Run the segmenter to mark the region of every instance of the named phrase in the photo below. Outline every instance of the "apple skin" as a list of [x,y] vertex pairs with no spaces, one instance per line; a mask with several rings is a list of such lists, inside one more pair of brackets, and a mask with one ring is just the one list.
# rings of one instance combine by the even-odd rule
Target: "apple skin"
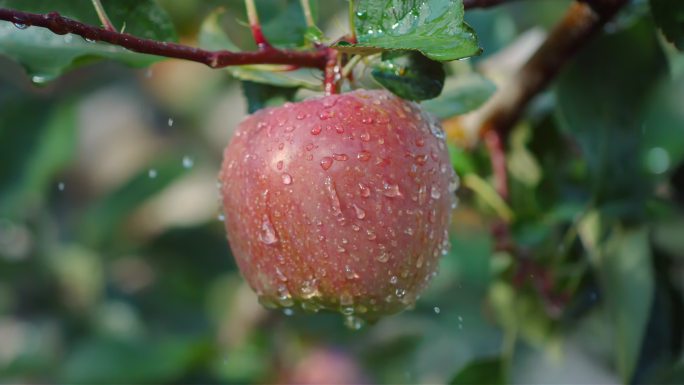
[[440,255],[449,247],[447,231],[457,180],[449,159],[442,128],[436,118],[421,109],[418,104],[401,99],[386,91],[357,90],[347,93],[316,98],[258,111],[241,122],[225,152],[220,179],[228,240],[242,275],[259,296],[261,303],[270,308],[287,308],[298,306],[308,311],[331,310],[362,320],[373,321],[411,306],[436,272]]

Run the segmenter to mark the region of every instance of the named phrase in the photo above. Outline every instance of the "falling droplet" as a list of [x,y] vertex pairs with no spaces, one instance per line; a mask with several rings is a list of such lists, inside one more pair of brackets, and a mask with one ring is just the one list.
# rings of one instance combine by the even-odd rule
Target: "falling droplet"
[[291,308],[287,308],[283,309],[283,314],[286,316],[292,316],[294,314],[294,310]]
[[59,192],[60,191],[64,191],[65,189],[65,183],[61,182],[59,182],[57,187],[58,187]]
[[335,97],[324,97],[322,103],[325,108],[329,108],[333,106],[337,103],[337,98]]
[[193,167],[194,166],[194,162],[192,158],[188,156],[184,156],[182,160],[182,164],[184,168],[189,169]]
[[398,277],[396,276],[392,276],[390,279],[390,283],[393,285],[397,284],[398,280]]
[[168,126],[171,127],[172,127],[174,123],[174,119],[173,118],[169,118],[167,124],[168,122]]
[[439,307],[434,307],[433,310],[435,314],[440,314],[441,310]]
[[342,216],[340,201],[334,183],[330,177],[327,177],[325,181],[325,185],[328,191],[329,196],[331,201],[331,205],[334,216]]
[[425,140],[422,138],[417,138],[415,142],[416,146],[421,147],[423,147],[425,144]]
[[333,114],[329,111],[328,110],[324,110],[319,112],[319,116],[318,114],[320,120],[327,120],[332,117]]
[[152,179],[156,178],[158,174],[156,169],[152,169],[148,170],[148,176],[151,180]]
[[267,215],[263,215],[263,221],[261,227],[261,232],[259,235],[259,240],[263,243],[267,245],[272,245],[278,242],[278,238],[277,237],[274,229]]
[[297,120],[302,120],[306,118],[306,114],[305,114],[302,112],[301,112],[297,114],[296,117]]
[[369,142],[370,140],[370,134],[368,132],[364,132],[360,134],[360,139],[365,142]]
[[356,215],[357,218],[361,220],[365,218],[366,216],[366,212],[360,207],[355,204],[353,204],[353,207],[355,211]]
[[329,170],[333,163],[333,158],[326,156],[322,158],[320,162],[320,165],[323,170]]
[[283,173],[282,176],[282,180],[283,184],[288,185],[292,184],[292,177],[291,175],[287,173]]
[[346,315],[345,320],[345,326],[350,329],[353,330],[359,330],[361,329],[363,325],[363,320],[358,317],[351,315]]

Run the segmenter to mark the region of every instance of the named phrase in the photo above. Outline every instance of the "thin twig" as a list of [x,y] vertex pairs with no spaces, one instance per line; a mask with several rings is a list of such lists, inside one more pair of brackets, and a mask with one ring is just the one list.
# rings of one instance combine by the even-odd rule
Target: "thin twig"
[[245,4],[247,11],[248,19],[254,40],[260,50],[264,50],[273,49],[272,45],[268,42],[263,33],[258,16],[254,0],[245,0]]
[[19,24],[46,28],[59,35],[70,33],[80,36],[91,41],[101,41],[120,46],[135,52],[199,62],[213,68],[220,68],[233,65],[260,64],[280,64],[293,65],[301,67],[324,69],[327,61],[329,48],[323,47],[315,50],[301,51],[278,49],[261,50],[252,52],[210,51],[174,43],[170,43],[140,38],[129,34],[112,31],[88,25],[62,16],[55,12],[47,14],[34,14],[6,8],[0,8],[0,19]]
[[115,32],[117,31],[113,24],[109,18],[100,0],[92,0],[92,3],[101,22],[103,26],[106,30]]
[[336,50],[330,50],[328,55],[326,64],[325,68],[324,85],[324,90],[326,95],[331,95],[339,93],[339,80],[341,80],[341,75],[340,56]]
[[508,177],[506,163],[505,147],[499,132],[494,130],[490,130],[485,133],[484,138],[485,144],[489,152],[494,178],[494,182],[496,190],[503,200],[508,200],[509,195],[508,186]]
[[584,44],[590,40],[604,26],[627,1],[623,0],[605,0],[600,7],[577,2],[572,4],[559,24],[555,27],[542,45],[515,75],[511,76],[510,81],[505,85],[501,87],[480,112],[478,125],[482,135],[489,130],[497,130],[504,139],[525,110],[530,100],[546,88],[562,68]]
[[301,4],[304,14],[307,26],[307,27],[311,28],[315,27],[315,21],[314,21],[312,12],[309,0],[300,0]]

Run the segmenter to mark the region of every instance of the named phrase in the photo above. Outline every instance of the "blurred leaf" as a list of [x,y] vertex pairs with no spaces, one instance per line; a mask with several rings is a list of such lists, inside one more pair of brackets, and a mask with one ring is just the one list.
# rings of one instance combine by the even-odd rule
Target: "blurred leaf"
[[462,176],[476,171],[475,161],[472,158],[472,154],[450,143],[447,144],[450,157],[451,163],[455,170],[458,175]]
[[169,159],[158,163],[149,169],[143,170],[117,189],[95,203],[83,217],[80,227],[81,240],[90,245],[100,245],[107,240],[112,238],[118,233],[119,227],[128,216],[133,213],[136,208],[148,199],[164,189],[186,171],[175,159]]
[[593,263],[600,282],[610,324],[613,325],[614,339],[616,345],[615,354],[616,367],[624,383],[630,382],[635,369],[650,311],[654,293],[654,276],[651,259],[648,231],[645,227],[630,229],[617,225],[612,228],[611,233],[605,241],[597,240],[598,244],[585,243],[594,256]]
[[95,337],[81,343],[68,358],[62,370],[62,382],[71,383],[135,383],[168,382],[179,377],[191,365],[198,355],[204,355],[207,348],[205,343],[201,341],[170,339],[158,343],[140,340],[126,340],[107,337]]
[[283,104],[288,101],[292,101],[297,90],[297,88],[290,88],[280,87],[248,81],[242,81],[241,83],[244,96],[246,97],[248,105],[248,111],[250,114],[260,109],[271,106],[278,106]]
[[442,64],[427,58],[418,52],[393,51],[395,52],[383,52],[382,60],[373,66],[372,75],[375,80],[393,93],[404,99],[411,100],[423,100],[435,98],[441,93],[446,75]]
[[675,80],[664,79],[650,98],[643,127],[644,131],[641,143],[643,148],[642,159],[643,168],[652,175],[659,176],[666,176],[678,166],[684,159],[684,141],[671,139],[684,137],[684,108],[682,108],[682,100],[684,100],[684,76],[680,76]]
[[677,47],[680,51],[684,51],[684,3],[680,0],[650,0],[651,10],[656,23],[667,39]]
[[[264,34],[270,43],[276,46],[285,47],[299,47],[305,44],[305,36],[308,30],[300,0],[275,1],[271,0],[262,0],[257,2],[257,5]],[[309,2],[313,7],[312,14],[316,16],[316,2],[309,0]]]
[[510,147],[507,159],[507,167],[512,177],[521,182],[528,187],[535,187],[540,181],[542,172],[539,164],[534,156],[527,147],[527,143],[530,141],[532,134],[530,125],[525,124],[520,124],[513,130],[509,139],[510,143]]
[[358,47],[389,49],[418,50],[431,59],[439,61],[448,61],[476,55],[480,52],[474,32],[463,20],[464,13],[462,0],[410,0],[406,1],[366,0],[358,0],[356,6],[354,23],[358,44],[344,49],[353,51]]
[[[0,53],[12,58],[24,66],[35,83],[42,83],[50,80],[74,67],[101,59],[110,59],[134,66],[145,66],[162,59],[155,56],[136,53],[107,43],[91,43],[78,36],[70,34],[58,35],[44,28],[32,27],[21,30],[10,23],[4,22],[0,24]],[[152,0],[122,0],[107,8],[114,24],[120,27],[126,26],[126,32],[142,37],[165,41],[176,41],[177,37],[167,14]],[[44,13],[58,11],[64,15],[92,25],[100,25],[91,3],[86,1],[76,3],[66,0],[52,1],[0,0],[0,7],[14,8],[29,12]]]
[[470,74],[456,75],[453,82],[448,79],[444,91],[436,98],[420,103],[426,110],[434,114],[440,119],[444,119],[469,112],[478,108],[488,100],[492,96],[496,89],[494,83],[482,76],[476,73],[468,73]]
[[[13,97],[6,100],[1,99],[0,114],[3,118],[0,122],[0,161],[4,166],[0,168],[0,184],[4,187],[0,193],[0,212],[13,217],[30,206],[40,205],[49,191],[48,186],[56,174],[64,168],[74,155],[76,139],[76,117],[73,104],[67,102],[54,107],[42,100],[20,95],[18,90],[13,92]],[[37,109],[43,110],[41,114],[32,113]]]
[[499,357],[493,357],[491,358],[483,358],[477,359],[471,362],[458,372],[454,378],[450,382],[451,385],[485,384],[492,385],[502,385],[507,383],[504,372],[504,365],[503,360]]
[[[310,75],[310,70],[283,71],[284,66],[270,65],[246,65],[242,66],[232,66],[225,68],[229,73],[237,79],[276,86],[285,87],[302,87],[317,90],[321,88],[321,86],[306,79],[306,75]],[[198,38],[200,47],[210,50],[228,50],[237,52],[241,50],[231,40],[222,28],[220,22],[220,18],[225,15],[225,11],[221,8],[217,8],[207,16],[207,18],[202,22]]]
[[[557,91],[558,105],[558,118],[562,128],[579,142],[592,175],[594,197],[600,204],[623,201],[633,215],[642,215],[640,202],[648,190],[648,183],[644,178],[637,154],[641,151],[642,116],[649,93],[657,82],[666,72],[665,59],[649,22],[642,21],[616,34],[603,36],[585,48],[560,79]],[[640,52],[636,57],[633,52]],[[622,64],[616,65],[616,60]]]

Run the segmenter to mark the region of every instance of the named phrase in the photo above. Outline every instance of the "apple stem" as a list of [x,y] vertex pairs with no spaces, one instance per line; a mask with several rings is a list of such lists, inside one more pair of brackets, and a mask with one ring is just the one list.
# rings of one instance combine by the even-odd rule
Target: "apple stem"
[[92,3],[101,22],[106,30],[115,32],[117,31],[107,14],[100,0],[92,0]]
[[328,48],[328,53],[325,67],[324,86],[325,95],[331,95],[339,93],[339,82],[342,78],[341,65],[341,58],[339,54],[336,50]]
[[248,19],[254,40],[259,50],[269,50],[274,48],[268,41],[264,35],[261,27],[259,19],[258,14],[254,0],[245,0],[245,4],[247,12]]
[[307,51],[299,51],[271,48],[248,52],[234,52],[225,50],[217,51],[209,51],[194,47],[184,45],[141,38],[125,33],[121,33],[85,24],[62,16],[58,13],[54,12],[46,14],[35,14],[12,9],[0,8],[0,19],[19,24],[46,28],[59,35],[70,33],[80,36],[91,41],[100,41],[120,46],[132,51],[159,56],[188,60],[202,63],[212,68],[221,68],[234,65],[259,64],[281,64],[309,68],[325,69],[329,54],[330,48],[323,47]]

